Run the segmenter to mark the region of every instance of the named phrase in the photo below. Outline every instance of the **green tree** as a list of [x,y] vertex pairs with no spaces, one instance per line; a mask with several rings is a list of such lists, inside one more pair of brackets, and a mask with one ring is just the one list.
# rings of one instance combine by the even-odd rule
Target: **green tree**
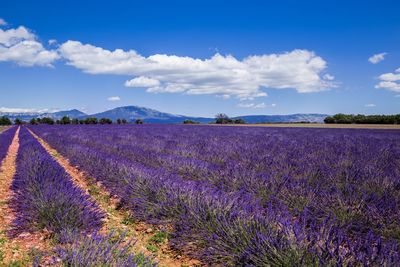
[[112,124],[112,120],[107,118],[101,118],[99,122],[99,123],[103,125],[106,124]]
[[328,124],[332,124],[335,123],[335,119],[333,117],[329,116],[324,119],[324,123]]
[[350,124],[350,123],[357,124],[399,124],[400,122],[400,114],[390,115],[367,115],[359,114],[355,115],[349,114],[343,114],[339,113],[341,114],[336,114],[333,116],[329,116],[324,119],[324,122],[327,123]]
[[217,124],[228,124],[233,123],[233,120],[229,118],[226,114],[222,113],[220,113],[215,116],[216,119],[215,120],[216,125]]
[[21,119],[17,118],[14,120],[14,124],[17,125],[22,125],[23,123],[23,121]]
[[11,120],[7,117],[6,116],[2,116],[1,118],[0,116],[0,125],[10,125],[12,124]]
[[38,123],[36,119],[34,118],[33,117],[30,121],[30,124],[33,125],[37,125]]
[[71,124],[71,119],[67,116],[63,116],[60,121],[60,124],[64,125]]
[[139,119],[136,119],[135,122],[135,124],[143,124],[144,123],[143,120]]
[[44,124],[53,125],[55,124],[55,122],[53,118],[48,117],[44,117],[40,119],[40,123]]
[[85,124],[98,124],[98,119],[94,117],[88,117],[90,118],[86,118],[84,121]]

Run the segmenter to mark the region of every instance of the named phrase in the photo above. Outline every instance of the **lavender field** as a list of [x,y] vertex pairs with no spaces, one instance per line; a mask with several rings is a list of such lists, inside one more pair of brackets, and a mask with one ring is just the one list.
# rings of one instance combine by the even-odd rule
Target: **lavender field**
[[[114,196],[121,200],[120,208],[130,211],[135,221],[166,226],[169,231],[169,244],[173,249],[195,258],[205,265],[242,266],[295,266],[302,265],[325,266],[329,265],[346,266],[391,266],[400,264],[399,252],[400,228],[400,132],[394,130],[327,129],[235,127],[133,125],[123,126],[103,126],[28,126],[31,130],[87,175],[99,182]],[[70,226],[54,225],[54,231],[61,231],[70,229],[95,230],[102,215],[95,207],[82,213],[76,212],[74,216],[80,224]],[[85,208],[95,205],[71,187],[70,196],[75,195],[79,201],[71,200],[71,206]],[[19,138],[26,138],[27,132],[24,128]]]

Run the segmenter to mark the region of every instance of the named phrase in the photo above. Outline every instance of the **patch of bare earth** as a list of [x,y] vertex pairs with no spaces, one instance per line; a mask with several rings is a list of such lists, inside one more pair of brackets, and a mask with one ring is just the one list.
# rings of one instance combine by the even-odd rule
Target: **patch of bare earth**
[[162,242],[153,242],[154,238],[168,229],[162,229],[156,226],[140,222],[133,221],[130,212],[120,207],[120,200],[110,194],[104,186],[87,175],[76,167],[71,165],[68,160],[60,154],[47,143],[33,132],[29,131],[37,139],[50,155],[52,155],[55,159],[66,171],[72,178],[74,183],[90,195],[99,205],[107,215],[101,232],[106,233],[110,233],[111,231],[127,233],[127,238],[133,238],[135,244],[133,248],[135,253],[143,253],[144,255],[153,257],[158,262],[160,266],[176,266],[180,267],[189,266],[199,266],[203,265],[198,260],[190,258],[171,249],[168,244],[168,237],[160,241]]
[[0,126],[0,133],[4,131],[9,127],[6,126]]
[[0,266],[3,265],[8,266],[12,264],[24,264],[28,265],[36,254],[48,249],[49,245],[47,241],[47,234],[43,232],[30,233],[25,232],[14,238],[9,238],[8,233],[12,228],[12,223],[15,218],[15,212],[8,206],[13,193],[10,187],[14,176],[16,172],[16,159],[19,147],[19,128],[18,128],[9,149],[6,157],[1,164],[0,173]]
[[208,124],[203,126],[208,126],[210,125],[215,126],[238,127],[278,127],[301,128],[324,128],[345,129],[383,129],[387,130],[389,129],[396,130],[400,130],[400,124],[335,124],[313,123],[261,123],[259,124]]

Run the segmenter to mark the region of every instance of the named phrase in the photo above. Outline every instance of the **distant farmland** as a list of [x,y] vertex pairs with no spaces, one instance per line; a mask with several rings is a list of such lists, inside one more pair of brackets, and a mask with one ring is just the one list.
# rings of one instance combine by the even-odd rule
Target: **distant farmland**
[[395,129],[400,130],[400,124],[334,124],[314,123],[262,123],[258,124],[227,124],[222,126],[245,126],[268,127],[294,127],[315,128],[328,128],[351,129]]
[[[399,266],[400,219],[400,130],[384,129],[335,129],[298,127],[319,127],[312,124],[272,124],[285,127],[233,127],[169,125],[96,125],[32,126],[14,127],[0,135],[0,148],[11,148],[3,156],[3,165],[14,165],[16,173],[2,171],[2,212],[7,211],[11,218],[0,223],[4,241],[0,246],[5,264],[9,263],[11,244],[21,244],[20,255],[29,255],[19,261],[25,263],[38,262],[51,265],[49,258],[68,266],[157,266],[316,266]],[[32,259],[28,246],[39,248],[40,256]],[[136,241],[127,247],[128,240]],[[10,199],[5,199],[7,189]]]

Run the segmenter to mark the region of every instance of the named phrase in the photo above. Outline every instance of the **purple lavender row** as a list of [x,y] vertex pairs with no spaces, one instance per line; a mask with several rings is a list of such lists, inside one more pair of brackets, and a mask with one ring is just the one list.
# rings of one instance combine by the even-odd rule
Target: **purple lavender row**
[[[20,135],[20,149],[17,160],[17,173],[11,186],[15,193],[10,203],[16,214],[12,235],[17,235],[22,232],[46,229],[54,233],[57,242],[63,244],[55,249],[57,257],[54,257],[54,264],[59,265],[58,259],[66,266],[103,266],[150,267],[157,266],[154,262],[140,254],[136,255],[130,252],[130,247],[125,243],[124,238],[113,235],[103,235],[97,233],[102,224],[102,220],[105,215],[95,203],[80,189],[74,185],[70,177],[65,171],[44,149],[32,135],[26,129],[22,127]],[[40,262],[34,262],[34,266],[40,266]]]
[[[309,209],[321,222],[330,214],[347,223],[356,224],[360,227],[348,227],[352,235],[372,229],[386,238],[396,236],[393,225],[399,229],[400,208],[396,190],[399,183],[400,166],[395,160],[400,158],[399,133],[395,131],[385,131],[293,129],[271,129],[249,128],[237,130],[230,128],[180,127],[148,126],[139,128],[125,127],[104,127],[99,135],[99,128],[74,128],[68,132],[69,142],[89,147],[100,153],[118,155],[121,159],[150,168],[155,168],[166,175],[178,175],[187,180],[199,180],[208,182],[227,192],[244,192],[258,198],[265,207],[271,201],[283,202],[297,217],[296,210]],[[177,156],[160,152],[174,149],[182,154],[201,155],[204,160],[182,159],[182,155]],[[143,148],[143,143],[152,148],[156,143],[160,148],[157,153]],[[181,149],[180,143],[190,144],[185,149]],[[213,139],[206,145],[202,140]],[[57,139],[57,133],[52,133],[53,139]],[[383,196],[376,192],[386,192]],[[155,136],[152,142],[148,139]],[[361,205],[355,206],[358,201]]]
[[[104,147],[112,146],[112,141],[124,139],[117,135],[124,129],[116,127],[114,133],[110,130],[104,132],[95,127],[47,128],[33,128],[75,164],[102,182],[115,194],[121,197],[125,205],[133,210],[138,218],[150,220],[167,220],[176,227],[173,242],[178,248],[185,249],[192,247],[201,252],[200,257],[211,263],[222,263],[230,265],[247,265],[318,264],[390,264],[398,262],[398,248],[395,242],[383,241],[379,234],[374,233],[374,228],[367,225],[365,235],[356,229],[358,226],[351,221],[347,223],[325,215],[318,219],[314,210],[303,204],[308,202],[324,207],[310,195],[319,185],[304,179],[299,181],[281,174],[283,179],[271,188],[278,195],[262,207],[251,195],[238,192],[221,191],[205,182],[187,181],[173,174],[168,175],[163,171],[136,163],[131,159],[117,154],[113,148],[107,154],[107,149],[93,149],[89,144],[83,145],[75,141],[80,138],[73,132],[82,134],[82,139],[90,140],[88,133],[93,140],[105,140]],[[398,153],[398,147],[395,142],[398,138],[398,134],[360,131],[353,141],[362,140],[369,136],[372,144],[384,145],[379,138],[386,139],[390,146],[381,146],[379,150],[387,154]],[[251,128],[244,131],[256,137],[253,141],[262,140],[267,137],[276,141],[289,137],[289,144],[301,143],[302,139],[292,140],[295,134],[273,132]],[[306,143],[312,144],[316,141],[331,141],[338,137],[344,140],[353,136],[355,132],[339,132],[317,131],[313,133],[325,133],[325,140],[311,140],[306,138],[312,132],[306,130],[301,137],[306,139]],[[297,190],[298,202],[303,205],[294,218],[292,209],[287,207],[285,197],[294,202]],[[215,140],[215,133],[226,136],[232,135],[224,129],[210,127],[209,138]],[[157,137],[162,134],[157,127],[146,127],[145,134]],[[175,137],[181,138],[182,127],[164,126],[167,131],[175,133]],[[327,183],[327,188],[338,186],[329,180],[337,177],[328,176],[320,184]],[[284,158],[274,169],[286,167],[288,158]],[[237,130],[235,140],[244,140],[241,132]],[[134,128],[136,138],[141,139],[139,128]],[[193,127],[191,131],[208,131],[203,128]],[[343,151],[358,158],[356,151]],[[235,157],[237,150],[229,153],[230,158]],[[393,197],[386,201],[394,206]],[[321,199],[330,197],[319,193]],[[296,148],[294,153],[289,151],[285,154],[296,155]],[[343,154],[337,144],[334,148]],[[325,178],[321,176],[312,178],[316,180]],[[296,160],[292,158],[293,166],[296,167]],[[319,154],[318,150],[307,154]],[[255,157],[266,153],[255,153]],[[274,154],[280,147],[274,147]],[[317,167],[323,166],[319,160]],[[389,169],[389,176],[394,173]],[[222,154],[219,159],[225,159]],[[253,155],[253,161],[258,162]],[[354,232],[358,235],[348,235]],[[353,143],[348,141],[345,145]]]
[[0,134],[0,165],[8,153],[9,146],[11,145],[11,144],[15,134],[17,127],[13,127],[6,130]]
[[98,206],[85,193],[85,192],[73,184],[71,178],[59,164],[55,161],[29,132],[26,128],[22,127],[20,133],[20,147],[17,158],[17,170],[11,188],[14,192],[10,205],[17,215],[13,223],[13,228],[12,235],[17,235],[23,232],[36,231],[46,229],[54,233],[56,236],[65,231],[77,231],[83,233],[89,233],[98,230],[102,225],[102,220],[105,216]]

